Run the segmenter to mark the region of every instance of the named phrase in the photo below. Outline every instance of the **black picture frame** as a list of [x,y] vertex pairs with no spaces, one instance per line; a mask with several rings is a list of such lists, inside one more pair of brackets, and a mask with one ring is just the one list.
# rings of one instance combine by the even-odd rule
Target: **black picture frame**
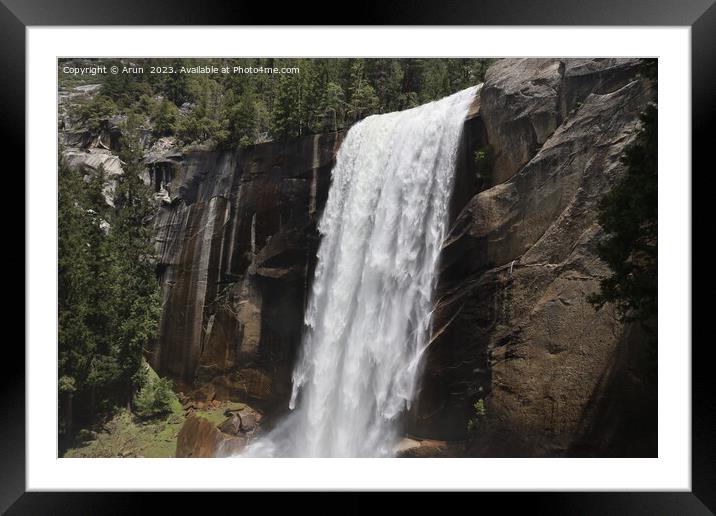
[[[39,25],[279,25],[303,22],[316,26],[321,13],[334,13],[334,19],[321,22],[332,25],[437,25],[528,25],[691,26],[692,116],[692,166],[707,169],[707,149],[712,145],[716,97],[712,90],[716,82],[716,5],[713,0],[612,0],[594,1],[588,5],[568,0],[458,1],[381,2],[363,1],[352,4],[348,10],[319,2],[270,4],[265,2],[162,0],[113,2],[106,0],[0,0],[0,99],[4,146],[19,158],[11,173],[20,184],[13,195],[17,199],[21,190],[27,195],[19,170],[24,170],[24,152],[37,151],[25,148],[25,28]],[[538,513],[563,514],[710,514],[716,512],[716,438],[713,400],[714,384],[709,357],[710,339],[695,340],[692,349],[692,492],[590,493],[485,493],[475,495],[499,503],[503,510],[518,504]],[[47,493],[25,492],[25,354],[18,344],[7,339],[0,395],[0,414],[8,415],[0,426],[0,510],[12,514],[103,514],[126,513],[139,507],[146,507],[146,501],[124,493]],[[175,493],[161,500],[163,511],[185,504],[185,497]],[[670,171],[675,181],[687,179],[679,171]],[[349,505],[352,512],[359,512],[359,502]],[[423,504],[418,495],[411,503]],[[692,343],[670,343],[687,346]]]

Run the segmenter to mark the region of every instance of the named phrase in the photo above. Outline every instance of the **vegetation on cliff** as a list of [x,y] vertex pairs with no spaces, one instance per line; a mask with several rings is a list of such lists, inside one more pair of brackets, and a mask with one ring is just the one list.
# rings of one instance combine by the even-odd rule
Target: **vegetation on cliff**
[[[92,130],[98,130],[104,120],[118,114],[139,116],[141,122],[151,126],[154,138],[175,134],[183,143],[211,141],[220,147],[233,148],[268,140],[281,140],[305,135],[342,129],[369,115],[405,109],[438,99],[480,82],[490,61],[486,59],[358,59],[302,59],[146,59],[137,61],[143,72],[95,75],[88,80],[103,82],[100,93],[80,110],[81,121]],[[200,65],[207,69],[235,68],[293,70],[293,73],[178,73],[182,67],[191,68]],[[75,85],[77,77],[61,73],[66,60],[60,60],[60,85]],[[99,64],[125,66],[128,60],[98,60]],[[172,73],[151,73],[164,70]]]

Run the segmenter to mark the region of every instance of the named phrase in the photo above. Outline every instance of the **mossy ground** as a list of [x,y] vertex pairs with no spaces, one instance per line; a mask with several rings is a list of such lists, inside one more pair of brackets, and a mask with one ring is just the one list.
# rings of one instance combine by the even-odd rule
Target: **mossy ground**
[[[187,415],[178,397],[174,392],[169,392],[170,397],[168,407],[169,413],[149,420],[142,420],[125,408],[117,411],[111,419],[94,429],[79,430],[74,443],[61,456],[67,458],[116,457],[141,457],[150,458],[175,457],[177,437],[186,419]],[[194,410],[195,415],[206,419],[214,425],[219,425],[226,419],[225,410],[240,410],[247,406],[241,403],[226,401],[207,403],[202,410]],[[151,385],[161,378],[145,363],[147,385]]]
[[193,413],[197,416],[203,417],[212,423],[218,425],[227,419],[227,416],[223,413],[227,410],[237,410],[237,411],[246,407],[244,404],[236,402],[226,402],[228,403],[223,403],[218,407],[213,407],[202,410],[197,410]]
[[[146,422],[139,421],[126,409],[119,410],[113,418],[104,425],[101,431],[94,433],[87,431],[80,432],[76,444],[68,449],[63,456],[67,458],[122,457],[170,458],[175,457],[177,436],[186,418],[181,406],[177,403],[174,413],[166,417]],[[198,415],[217,425],[225,420],[224,411],[228,408],[241,408],[241,403],[230,403],[194,412]]]
[[185,418],[183,414],[173,414],[164,419],[142,422],[133,417],[128,410],[122,409],[114,417],[103,426],[102,430],[94,433],[86,431],[79,433],[76,445],[67,450],[63,457],[73,458],[86,457],[173,457],[176,449],[176,438]]

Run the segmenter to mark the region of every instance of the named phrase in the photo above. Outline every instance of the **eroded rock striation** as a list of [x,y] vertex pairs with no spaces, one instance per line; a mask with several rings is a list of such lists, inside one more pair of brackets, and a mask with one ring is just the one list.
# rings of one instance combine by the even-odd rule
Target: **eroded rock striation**
[[312,275],[318,242],[316,224],[330,185],[330,173],[342,133],[308,136],[288,143],[267,143],[232,152],[197,151],[178,155],[169,144],[164,151],[150,154],[148,161],[150,179],[165,200],[155,220],[163,309],[158,342],[150,354],[150,361],[161,372],[188,384],[212,383],[220,397],[270,404],[283,399],[290,388],[289,379],[294,354],[300,342],[308,283]]

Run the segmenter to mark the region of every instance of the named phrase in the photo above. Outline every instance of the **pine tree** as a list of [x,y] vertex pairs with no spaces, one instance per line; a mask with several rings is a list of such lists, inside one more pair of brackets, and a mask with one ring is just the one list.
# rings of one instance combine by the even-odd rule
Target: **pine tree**
[[277,81],[277,88],[272,115],[271,133],[278,139],[294,138],[303,134],[304,128],[303,120],[305,104],[305,100],[301,97],[305,93],[302,89],[301,81],[296,76],[289,74],[282,74]]
[[173,102],[176,106],[181,107],[184,103],[192,100],[189,85],[189,78],[188,74],[183,74],[178,71],[184,63],[180,60],[174,60],[169,63],[164,63],[164,66],[170,66],[174,68],[174,73],[165,74],[165,78],[163,86],[163,91],[166,97]]
[[344,93],[341,87],[336,82],[329,82],[326,87],[326,93],[324,97],[322,107],[323,121],[322,130],[332,131],[336,131],[340,128],[343,128],[345,123],[345,113],[346,103],[344,97]]
[[232,91],[228,96],[227,104],[231,107],[228,108],[228,137],[226,143],[229,148],[243,147],[254,144],[258,136],[258,108],[255,94],[252,89],[246,88],[244,92],[236,103]]
[[58,183],[59,190],[58,209],[58,302],[59,336],[58,390],[60,397],[60,431],[71,434],[77,421],[85,421],[100,416],[120,404],[130,404],[136,390],[143,382],[142,356],[147,344],[155,337],[160,309],[158,284],[155,274],[154,252],[148,222],[153,213],[149,189],[140,178],[142,151],[138,116],[130,114],[123,129],[121,157],[125,164],[125,173],[118,181],[114,198],[114,208],[108,205],[103,194],[106,178],[103,170],[86,172],[70,168],[60,159]]
[[149,223],[154,215],[154,208],[151,202],[151,189],[141,178],[142,147],[138,121],[130,117],[123,129],[122,148],[120,156],[125,163],[125,172],[117,188],[111,229],[106,240],[113,251],[113,268],[117,275],[119,299],[123,301],[115,307],[118,314],[113,338],[118,360],[121,365],[121,381],[125,388],[127,401],[131,400],[136,387],[142,383],[142,354],[156,334],[160,312],[159,287],[155,272],[156,266],[155,252],[152,243],[152,229]]
[[153,135],[160,137],[174,134],[179,114],[178,110],[174,104],[167,99],[163,99],[158,108],[156,117],[154,119]]
[[367,80],[365,74],[365,59],[355,59],[351,64],[350,108],[349,109],[349,114],[352,121],[357,121],[369,115],[377,112],[379,107],[379,100],[374,89]]
[[60,406],[60,431],[72,432],[74,419],[73,402],[76,393],[87,389],[86,380],[89,376],[92,358],[98,346],[99,337],[91,324],[96,318],[96,307],[94,303],[96,288],[95,277],[102,264],[97,262],[96,257],[103,235],[98,223],[98,213],[87,208],[91,199],[101,197],[102,177],[89,178],[86,183],[80,171],[68,167],[60,157],[58,171],[58,368]]
[[598,247],[598,255],[611,268],[612,274],[600,282],[600,292],[589,297],[589,301],[598,308],[609,302],[615,303],[620,317],[626,321],[639,320],[645,322],[655,320],[657,313],[657,236],[658,232],[657,213],[657,107],[652,103],[641,117],[642,126],[634,142],[628,146],[621,160],[626,167],[626,174],[605,196],[600,203],[598,220],[607,235]]

